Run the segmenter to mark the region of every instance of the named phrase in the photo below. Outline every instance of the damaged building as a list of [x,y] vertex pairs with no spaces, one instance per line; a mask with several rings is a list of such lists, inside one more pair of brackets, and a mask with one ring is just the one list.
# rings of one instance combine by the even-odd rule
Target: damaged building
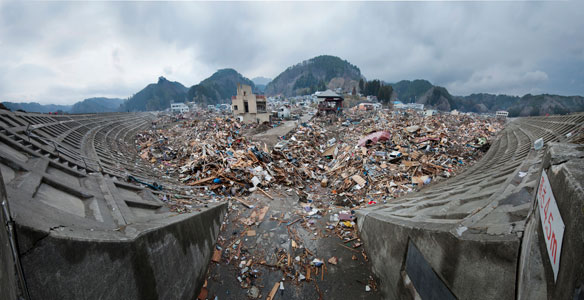
[[265,96],[261,95],[256,95],[252,93],[251,85],[237,84],[237,95],[232,97],[232,110],[235,117],[240,119],[242,122],[249,123],[254,122],[261,123],[270,121],[270,115],[267,111],[266,100]]

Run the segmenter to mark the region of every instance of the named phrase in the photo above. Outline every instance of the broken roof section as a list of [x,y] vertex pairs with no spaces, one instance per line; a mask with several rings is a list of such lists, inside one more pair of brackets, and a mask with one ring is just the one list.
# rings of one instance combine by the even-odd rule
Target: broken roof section
[[341,101],[343,98],[343,97],[329,89],[325,91],[318,94],[317,97],[320,98],[339,98]]

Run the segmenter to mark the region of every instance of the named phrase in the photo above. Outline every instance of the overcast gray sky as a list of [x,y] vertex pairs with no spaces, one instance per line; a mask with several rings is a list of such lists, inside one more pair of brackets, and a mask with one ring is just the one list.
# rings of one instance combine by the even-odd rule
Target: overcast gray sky
[[13,2],[0,0],[0,101],[69,104],[92,96],[129,97],[160,76],[182,83],[188,87],[201,81],[220,68],[234,68],[248,78],[263,76],[273,78],[289,66],[321,54],[336,55],[358,66],[368,79],[381,79],[389,82],[422,78],[446,87],[454,95],[465,95],[475,92],[503,93],[521,95],[528,93],[556,93],[566,95],[584,94],[584,1],[510,2],[272,2],[214,2],[210,3],[176,2]]

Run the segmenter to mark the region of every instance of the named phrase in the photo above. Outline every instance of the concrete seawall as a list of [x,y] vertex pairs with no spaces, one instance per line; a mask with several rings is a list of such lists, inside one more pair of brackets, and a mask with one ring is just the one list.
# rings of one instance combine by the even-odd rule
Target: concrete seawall
[[547,228],[541,221],[540,212],[540,206],[534,201],[532,214],[530,215],[523,240],[519,270],[518,299],[584,299],[584,258],[583,254],[584,232],[584,145],[551,143],[543,160],[542,171],[546,173],[551,190],[557,203],[559,215],[563,220],[565,226],[561,245],[561,249],[558,253],[559,267],[556,279],[548,257],[548,252],[545,241]]
[[[11,243],[9,219],[11,217],[7,214],[9,212],[5,189],[1,183],[0,186],[0,299],[16,299],[19,293],[17,279],[16,266]],[[1,171],[0,173],[0,179],[2,176]]]
[[[126,227],[123,232],[100,232],[93,236],[71,237],[68,228],[54,229],[46,236],[34,242],[34,247],[22,254],[22,262],[32,299],[194,299],[204,281],[205,274],[225,210],[225,205],[221,204],[198,213],[180,215],[170,220],[164,220],[153,226],[149,224],[133,224]],[[32,237],[42,234],[33,229],[19,225],[18,237]],[[140,233],[134,237],[129,237],[131,232]]]
[[[405,299],[419,296],[423,299],[457,298],[462,299],[516,299],[519,289],[519,278],[523,271],[520,267],[520,260],[531,260],[532,255],[524,253],[523,241],[528,221],[533,214],[533,207],[542,168],[542,162],[546,149],[537,151],[533,147],[533,141],[542,137],[548,149],[550,142],[567,142],[571,133],[581,131],[584,124],[584,113],[575,115],[517,119],[508,125],[483,159],[460,175],[387,204],[358,211],[358,229],[372,260],[374,273],[380,278],[384,299]],[[546,253],[542,264],[548,263]],[[565,189],[560,182],[557,189]],[[584,229],[579,222],[580,233]],[[584,167],[579,161],[580,170]]]
[[[226,203],[200,203],[195,201],[187,213],[172,212],[162,200],[168,195],[183,194],[184,188],[179,182],[161,181],[148,162],[139,159],[133,146],[135,133],[150,126],[153,114],[112,114],[56,116],[0,111],[0,171],[14,221],[21,263],[31,299],[194,299],[204,283],[204,278],[227,207]],[[14,281],[14,265],[6,255],[4,235],[0,235],[2,251],[2,270],[7,270],[7,281],[2,274],[2,285],[17,288]],[[150,189],[147,185],[128,181],[129,175],[141,182],[162,184],[165,190]],[[7,289],[10,293],[1,299],[16,299],[12,289]]]

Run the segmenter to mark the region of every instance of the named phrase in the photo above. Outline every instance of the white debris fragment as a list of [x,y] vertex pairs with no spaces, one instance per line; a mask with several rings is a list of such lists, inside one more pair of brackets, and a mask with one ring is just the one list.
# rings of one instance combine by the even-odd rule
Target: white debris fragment
[[460,236],[468,229],[466,226],[460,226],[462,227],[458,227],[456,230],[456,231],[459,237]]

